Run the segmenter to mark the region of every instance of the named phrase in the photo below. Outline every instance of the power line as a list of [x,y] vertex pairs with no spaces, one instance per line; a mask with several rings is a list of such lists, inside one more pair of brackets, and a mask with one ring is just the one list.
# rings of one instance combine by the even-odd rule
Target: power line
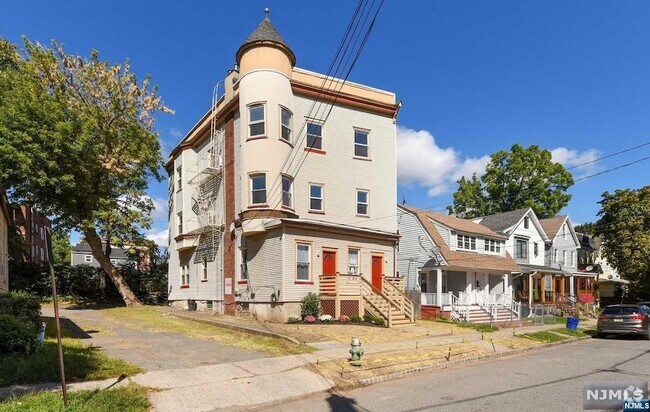
[[578,179],[574,180],[574,183],[607,173],[620,169],[634,165],[643,161],[648,160],[650,159],[650,156],[648,156],[619,166],[603,171],[590,175],[582,177]]
[[597,158],[593,160],[589,161],[576,165],[575,165],[565,169],[567,170],[571,170],[572,169],[581,167],[590,164],[594,163],[598,161],[618,155],[624,153],[649,145],[650,145],[650,141],[645,143],[641,144],[621,151],[604,156]]

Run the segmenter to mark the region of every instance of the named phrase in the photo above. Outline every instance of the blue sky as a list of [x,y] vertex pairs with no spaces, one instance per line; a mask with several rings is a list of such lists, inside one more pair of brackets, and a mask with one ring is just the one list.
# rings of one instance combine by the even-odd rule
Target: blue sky
[[[457,177],[482,169],[488,155],[517,143],[527,146],[533,143],[553,151],[555,159],[571,166],[650,141],[650,1],[406,1],[386,0],[373,33],[349,80],[396,92],[404,104],[398,119],[398,199],[404,195],[410,205],[442,210],[451,201]],[[65,44],[68,52],[87,56],[92,48],[99,50],[102,58],[116,63],[128,58],[135,73],[151,75],[166,103],[177,114],[160,116],[157,125],[163,147],[169,151],[209,107],[213,87],[233,64],[237,48],[264,17],[263,7],[271,8],[270,18],[297,56],[297,66],[315,71],[326,72],[357,2],[346,1],[316,2],[290,1],[212,2],[128,1],[96,2],[80,1],[0,1],[0,36],[17,43],[22,35],[47,44],[53,38]],[[578,223],[595,220],[601,193],[621,188],[637,188],[649,184],[650,161],[643,162],[579,182],[569,190],[574,196],[565,211]],[[578,178],[650,156],[650,144],[571,171]],[[162,240],[166,233],[166,182],[151,184],[150,194],[159,207],[150,237]]]

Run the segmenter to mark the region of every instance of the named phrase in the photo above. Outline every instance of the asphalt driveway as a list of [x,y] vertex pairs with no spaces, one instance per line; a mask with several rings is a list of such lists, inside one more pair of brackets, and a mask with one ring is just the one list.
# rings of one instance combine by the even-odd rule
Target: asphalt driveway
[[[151,371],[194,367],[263,358],[268,356],[262,353],[224,345],[213,341],[190,337],[179,333],[167,332],[156,332],[139,329],[119,322],[107,316],[102,315],[102,311],[97,309],[61,308],[60,315],[63,323],[84,343],[100,348],[109,355],[120,358]],[[43,306],[42,311],[43,316],[53,317],[53,306]]]

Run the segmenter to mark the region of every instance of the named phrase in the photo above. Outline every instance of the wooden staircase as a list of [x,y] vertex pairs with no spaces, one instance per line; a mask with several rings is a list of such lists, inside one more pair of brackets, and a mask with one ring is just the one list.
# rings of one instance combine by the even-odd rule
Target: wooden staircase
[[414,304],[403,291],[403,279],[382,277],[382,291],[380,291],[364,278],[362,276],[362,293],[364,301],[364,310],[376,317],[383,318],[387,326],[391,327],[413,323],[415,321]]
[[492,315],[490,311],[477,305],[471,305],[468,312],[468,322],[481,324],[488,323],[500,323],[512,321],[518,321],[519,317],[513,314],[513,313],[508,307],[496,307]]

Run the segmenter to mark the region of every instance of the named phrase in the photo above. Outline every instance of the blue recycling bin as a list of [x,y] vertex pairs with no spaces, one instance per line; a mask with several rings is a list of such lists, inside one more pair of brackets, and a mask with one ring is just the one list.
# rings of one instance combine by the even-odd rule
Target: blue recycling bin
[[566,328],[570,330],[576,330],[578,326],[579,322],[579,318],[575,317],[568,317],[567,320],[566,324]]

